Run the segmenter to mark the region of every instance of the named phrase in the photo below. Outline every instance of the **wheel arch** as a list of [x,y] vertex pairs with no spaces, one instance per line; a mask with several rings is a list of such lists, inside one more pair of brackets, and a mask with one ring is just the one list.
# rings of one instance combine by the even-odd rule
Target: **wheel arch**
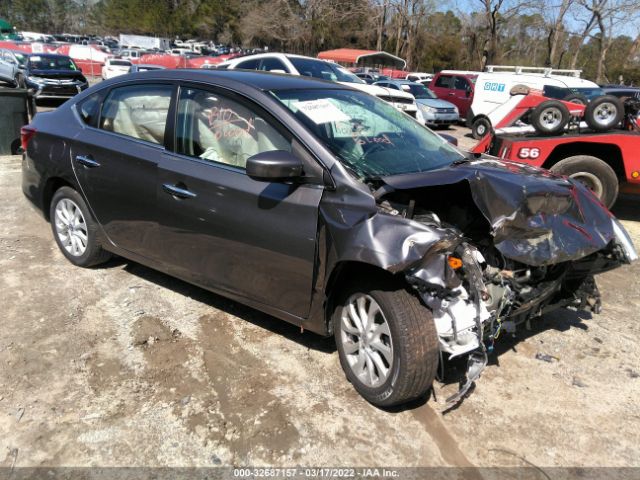
[[383,268],[374,264],[351,260],[344,260],[335,264],[329,275],[324,289],[326,297],[325,319],[327,331],[329,335],[333,335],[333,326],[331,320],[331,315],[333,311],[337,295],[348,283],[361,278],[379,277],[388,279],[390,289],[402,283],[407,287],[409,286],[406,282],[402,273],[394,274]]
[[44,216],[47,221],[50,221],[50,217],[49,213],[52,199],[56,191],[65,186],[69,187],[81,194],[76,186],[67,180],[61,177],[50,177],[46,182],[43,189],[42,196],[42,208]]
[[598,158],[610,166],[614,171],[619,180],[624,180],[626,176],[621,148],[615,144],[603,143],[579,142],[557,145],[545,161],[542,168],[549,169],[562,160],[573,156],[584,155],[590,156]]

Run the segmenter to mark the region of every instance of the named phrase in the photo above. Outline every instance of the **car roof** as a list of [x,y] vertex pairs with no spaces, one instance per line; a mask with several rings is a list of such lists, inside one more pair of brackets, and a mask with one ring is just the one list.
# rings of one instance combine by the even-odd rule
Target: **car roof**
[[[224,83],[229,81],[241,83],[265,91],[273,90],[318,89],[337,89],[350,90],[351,88],[338,83],[309,77],[248,70],[219,70],[197,69],[165,69],[129,74],[127,78],[179,80],[186,81],[215,82],[220,80]],[[125,79],[122,75],[119,79]]]

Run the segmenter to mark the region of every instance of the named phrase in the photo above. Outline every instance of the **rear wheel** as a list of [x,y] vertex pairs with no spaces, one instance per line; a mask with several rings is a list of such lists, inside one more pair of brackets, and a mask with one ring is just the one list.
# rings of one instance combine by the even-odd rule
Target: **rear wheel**
[[98,227],[89,210],[83,198],[73,189],[65,186],[57,190],[53,196],[50,207],[50,221],[54,237],[61,251],[70,262],[77,266],[88,267],[106,262],[112,255],[103,249],[99,240]]
[[472,135],[474,139],[480,140],[490,132],[491,128],[491,122],[486,118],[482,117],[475,120],[472,125]]
[[566,106],[561,102],[556,100],[546,100],[539,105],[530,113],[530,121],[534,128],[540,133],[546,135],[552,135],[561,133],[570,120],[570,113]]
[[585,121],[590,128],[596,131],[600,132],[609,130],[617,126],[622,120],[624,113],[624,108],[621,101],[616,97],[609,95],[596,98],[587,105],[584,115]]
[[558,174],[565,175],[584,184],[588,188],[599,198],[601,202],[609,208],[613,206],[618,196],[619,182],[614,170],[606,163],[602,160],[596,157],[583,155],[579,155],[564,159],[553,166],[550,171]]
[[407,402],[422,396],[428,391],[434,380],[438,363],[438,341],[434,322],[430,311],[413,295],[404,289],[402,285],[389,278],[380,277],[364,281],[345,289],[333,313],[334,334],[342,367],[348,379],[365,399],[376,406],[387,407]]

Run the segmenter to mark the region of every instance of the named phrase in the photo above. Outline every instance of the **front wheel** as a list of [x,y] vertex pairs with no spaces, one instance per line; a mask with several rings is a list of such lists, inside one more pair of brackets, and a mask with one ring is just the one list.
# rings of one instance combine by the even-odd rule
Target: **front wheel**
[[26,89],[26,83],[23,75],[21,74],[16,75],[14,82],[16,87],[16,88],[25,89]]
[[617,198],[619,187],[618,179],[613,169],[606,163],[602,160],[596,157],[584,155],[578,155],[564,159],[552,166],[550,170],[555,173],[567,176],[582,183],[594,193],[604,205],[611,209]]
[[52,199],[50,209],[50,219],[52,231],[57,244],[64,256],[74,265],[82,267],[89,267],[106,262],[112,255],[103,249],[99,240],[98,227],[81,195],[70,187],[62,187],[55,192]]
[[366,400],[379,407],[388,407],[408,402],[426,394],[433,383],[438,363],[438,340],[432,313],[399,283],[390,278],[381,278],[361,282],[344,290],[333,313],[334,333],[341,364],[347,378]]

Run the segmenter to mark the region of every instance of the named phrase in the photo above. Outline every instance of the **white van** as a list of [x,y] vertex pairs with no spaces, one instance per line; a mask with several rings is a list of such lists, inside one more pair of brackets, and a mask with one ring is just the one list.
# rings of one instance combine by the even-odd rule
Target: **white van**
[[560,70],[548,68],[512,66],[488,66],[487,71],[479,74],[475,84],[475,90],[472,104],[467,116],[467,124],[471,127],[473,136],[478,139],[483,137],[491,126],[496,124],[506,116],[512,109],[510,102],[512,88],[517,85],[524,85],[532,89],[540,90],[546,97],[571,101],[585,104],[593,98],[603,95],[603,91],[596,83],[580,78],[581,70]]

